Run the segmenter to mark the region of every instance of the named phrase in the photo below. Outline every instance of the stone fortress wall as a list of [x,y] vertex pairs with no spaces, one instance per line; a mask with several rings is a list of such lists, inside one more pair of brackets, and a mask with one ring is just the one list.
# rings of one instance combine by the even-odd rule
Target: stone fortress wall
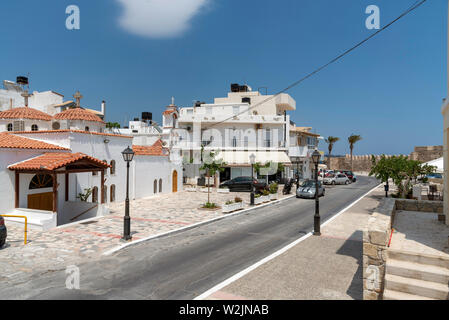
[[[414,150],[408,157],[413,160],[417,160],[423,162],[427,162],[432,160],[437,159],[443,156],[443,146],[419,146],[414,148]],[[369,172],[371,169],[371,155],[353,155],[353,172]],[[330,160],[330,169],[351,170],[351,158],[348,154],[343,157],[332,157]],[[382,157],[379,155],[375,155],[376,161]],[[392,155],[386,155],[386,157],[392,157]],[[329,160],[325,157],[326,162]]]

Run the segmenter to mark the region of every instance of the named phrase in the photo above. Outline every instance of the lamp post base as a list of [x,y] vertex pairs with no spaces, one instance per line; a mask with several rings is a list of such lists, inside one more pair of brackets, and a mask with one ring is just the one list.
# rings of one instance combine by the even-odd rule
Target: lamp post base
[[321,233],[319,232],[315,232],[314,230],[313,235],[316,236],[321,236]]

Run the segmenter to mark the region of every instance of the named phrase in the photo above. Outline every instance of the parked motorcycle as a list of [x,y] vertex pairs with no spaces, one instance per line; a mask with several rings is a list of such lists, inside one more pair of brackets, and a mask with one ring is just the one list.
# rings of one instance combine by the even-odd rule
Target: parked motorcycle
[[295,179],[289,179],[287,183],[285,184],[282,193],[283,191],[283,195],[286,195],[291,193],[291,191],[292,187],[295,182]]

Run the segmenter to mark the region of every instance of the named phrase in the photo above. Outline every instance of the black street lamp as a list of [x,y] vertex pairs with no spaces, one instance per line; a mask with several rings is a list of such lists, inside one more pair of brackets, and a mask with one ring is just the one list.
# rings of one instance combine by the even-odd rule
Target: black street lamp
[[124,241],[128,241],[132,239],[130,232],[130,225],[129,204],[129,174],[130,162],[133,160],[134,154],[133,150],[128,146],[122,153],[124,161],[127,163],[127,172],[126,193],[125,207],[124,226],[124,232],[122,240]]
[[315,205],[314,226],[314,230],[313,235],[319,236],[321,235],[320,230],[320,225],[319,204],[319,198],[318,193],[319,189],[318,180],[318,166],[321,155],[319,151],[315,150],[312,155],[312,160],[315,165],[315,190],[316,188],[315,197]]
[[251,188],[250,201],[250,205],[254,205],[255,194],[254,193],[254,166],[256,157],[254,153],[252,153],[249,157],[251,165]]

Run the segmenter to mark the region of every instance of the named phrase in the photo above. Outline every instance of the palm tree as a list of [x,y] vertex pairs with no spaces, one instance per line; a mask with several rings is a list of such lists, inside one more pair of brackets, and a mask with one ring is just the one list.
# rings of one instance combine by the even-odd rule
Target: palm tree
[[330,171],[330,160],[333,147],[333,146],[336,142],[340,140],[340,138],[331,136],[329,136],[325,141],[328,145],[328,168]]
[[359,135],[350,134],[352,135],[348,137],[348,140],[350,148],[351,164],[351,171],[353,171],[353,154],[354,144],[359,141],[362,140],[362,137]]

